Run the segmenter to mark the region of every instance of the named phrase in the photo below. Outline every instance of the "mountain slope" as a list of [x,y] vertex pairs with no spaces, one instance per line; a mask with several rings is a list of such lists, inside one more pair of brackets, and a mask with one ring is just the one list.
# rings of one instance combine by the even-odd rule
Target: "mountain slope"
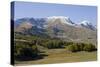
[[87,42],[91,43],[96,44],[97,37],[96,34],[97,36],[97,31],[94,26],[90,23],[85,21],[79,24],[77,24],[72,21],[71,20],[69,17],[57,16],[52,16],[54,17],[40,18],[35,18],[37,19],[33,18],[24,19],[16,20],[18,21],[14,23],[18,23],[14,25],[17,25],[15,29],[15,32],[19,32],[25,34],[31,35],[46,36],[50,36],[52,38],[56,38],[61,39],[65,41],[69,41],[82,42]]
[[95,26],[94,26],[88,21],[83,21],[79,24],[82,26],[88,28],[92,30],[96,30]]
[[79,41],[83,42],[88,41],[86,42],[96,43],[95,39],[96,41],[96,31],[94,31],[90,29],[83,27],[77,27],[70,25],[69,25],[65,23],[62,23],[64,22],[60,19],[56,19],[55,21],[51,22],[48,23],[48,27],[46,28],[48,32],[48,33],[51,37],[55,37],[60,38],[66,40],[75,41],[79,42],[77,41],[81,42]]

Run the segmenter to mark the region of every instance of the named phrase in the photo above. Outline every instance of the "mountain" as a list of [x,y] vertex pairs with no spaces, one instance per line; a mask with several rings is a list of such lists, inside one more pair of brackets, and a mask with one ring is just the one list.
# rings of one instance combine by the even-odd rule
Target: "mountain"
[[16,27],[25,22],[32,24],[33,26],[37,26],[41,28],[41,26],[42,28],[45,22],[46,22],[46,18],[22,18],[15,21],[15,27]]
[[69,17],[59,16],[51,16],[53,17],[39,18],[25,18],[19,19],[15,21],[15,32],[19,33],[18,32],[23,34],[30,35],[46,36],[48,36],[52,38],[56,38],[61,39],[65,41],[69,41],[80,42],[87,42],[91,43],[96,44],[97,34],[96,28],[89,22],[85,21],[84,21],[79,24],[74,23]]
[[62,23],[65,23],[69,25],[74,25],[76,24],[72,22],[69,17],[59,16],[54,16],[50,17],[47,17],[48,21],[47,19],[47,22],[53,22],[58,19],[60,19]]
[[96,30],[95,26],[93,26],[93,24],[88,21],[84,20],[86,21],[83,21],[79,24],[82,26],[88,28],[92,30]]

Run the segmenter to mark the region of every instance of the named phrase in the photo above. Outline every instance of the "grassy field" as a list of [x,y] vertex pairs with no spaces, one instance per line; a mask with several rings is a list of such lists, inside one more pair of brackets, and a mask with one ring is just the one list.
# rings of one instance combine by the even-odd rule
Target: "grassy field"
[[45,49],[46,53],[45,51],[45,55],[48,55],[44,57],[44,58],[36,60],[24,61],[15,61],[15,65],[22,65],[35,64],[45,64],[58,63],[65,63],[74,62],[78,62],[91,61],[96,61],[97,59],[97,51],[91,52],[86,52],[84,51],[72,53],[65,50],[67,49]]
[[[85,51],[81,50],[83,51],[73,52],[69,51],[68,48],[69,48],[68,45],[78,45],[72,42],[67,42],[63,44],[62,41],[57,40],[53,39],[55,40],[50,39],[46,38],[48,39],[43,38],[45,39],[38,37],[34,36],[30,37],[32,36],[25,36],[27,37],[20,35],[22,36],[16,36],[17,38],[15,39],[16,41],[15,40],[16,44],[16,50],[15,54],[18,50],[18,52],[20,51],[21,53],[20,48],[24,48],[24,49],[28,47],[29,48],[31,49],[31,46],[33,50],[31,52],[35,51],[35,48],[36,47],[40,52],[35,53],[38,54],[36,53],[40,54],[36,56],[38,58],[33,59],[32,57],[31,60],[25,60],[27,61],[23,60],[15,60],[15,65],[28,65],[33,64],[31,65],[40,64],[45,64],[60,63],[79,62],[92,61],[96,61],[97,59],[97,51],[87,52],[89,51]],[[59,46],[59,44],[64,46],[61,48],[61,47],[54,49],[56,48],[53,48],[55,46]],[[25,51],[25,53],[32,55],[34,55],[29,53],[28,52],[28,51]],[[85,44],[85,46],[89,44],[81,43],[80,44],[80,45]],[[48,48],[48,46],[51,47],[52,47],[52,48],[53,49]],[[40,43],[43,45],[38,44]],[[23,55],[24,50],[22,53]],[[50,46],[51,44],[52,46]],[[52,44],[53,42],[53,45]]]

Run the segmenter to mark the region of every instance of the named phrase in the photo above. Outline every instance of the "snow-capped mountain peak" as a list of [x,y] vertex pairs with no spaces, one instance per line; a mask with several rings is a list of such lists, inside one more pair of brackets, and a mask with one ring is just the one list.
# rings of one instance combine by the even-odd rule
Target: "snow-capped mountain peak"
[[47,21],[54,22],[56,20],[60,20],[62,24],[63,23],[70,25],[72,25],[76,24],[72,22],[69,17],[61,16],[50,16],[52,17],[47,17]]
[[[15,21],[15,27],[17,27],[24,22],[28,22],[26,23],[29,27],[29,24],[28,23],[32,24],[32,26],[37,26],[39,28],[43,28],[43,29],[48,27],[52,25],[60,25],[58,26],[62,25],[66,25],[66,24],[71,26],[78,27],[82,27],[87,28],[92,30],[96,30],[96,27],[90,22],[86,20],[85,20],[80,23],[75,23],[67,16],[68,17],[64,16],[48,16],[50,17],[40,18],[25,18],[19,19]],[[23,25],[24,27],[24,24]]]
[[86,20],[83,21],[79,24],[83,27],[90,28],[88,29],[95,30],[96,29],[95,26],[92,26],[94,25],[90,22]]
[[83,21],[79,24],[82,24],[88,26],[86,25],[91,25],[93,24],[86,20]]
[[46,18],[50,19],[54,19],[63,18],[69,19],[69,17],[61,16],[50,16]]

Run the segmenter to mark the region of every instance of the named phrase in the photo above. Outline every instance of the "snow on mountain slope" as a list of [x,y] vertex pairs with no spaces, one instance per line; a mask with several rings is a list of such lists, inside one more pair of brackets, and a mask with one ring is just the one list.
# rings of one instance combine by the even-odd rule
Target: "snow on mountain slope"
[[83,27],[85,27],[92,30],[96,30],[95,26],[93,26],[93,24],[86,20],[83,21],[79,24]]
[[49,16],[51,17],[39,18],[25,18],[19,19],[16,21],[15,22],[15,27],[16,27],[23,23],[24,22],[30,23],[34,26],[37,26],[39,28],[43,28],[44,29],[49,26],[52,25],[54,26],[54,24],[57,25],[55,24],[60,25],[65,25],[63,24],[67,25],[66,24],[70,26],[78,27],[82,27],[87,28],[92,30],[96,30],[95,26],[91,23],[89,21],[85,20],[78,24],[79,23],[74,23],[74,21],[72,21],[69,17],[61,16]]
[[47,36],[48,38],[48,36],[52,38],[57,38],[62,39],[68,41],[74,41],[87,42],[87,41],[91,43],[96,44],[96,38],[97,30],[95,30],[95,27],[88,21],[84,21],[78,24],[79,23],[74,23],[69,17],[59,16],[50,16],[52,17],[40,18],[30,18],[24,19],[26,18],[20,19],[19,18],[16,22],[15,20],[15,26],[17,22],[18,23],[16,27],[16,30],[14,27],[14,31],[18,33],[32,35],[43,36]]
[[72,22],[69,17],[61,16],[50,16],[52,17],[47,17],[47,22],[55,22],[55,20],[59,19],[61,22],[69,25],[73,25],[74,26],[76,24]]

